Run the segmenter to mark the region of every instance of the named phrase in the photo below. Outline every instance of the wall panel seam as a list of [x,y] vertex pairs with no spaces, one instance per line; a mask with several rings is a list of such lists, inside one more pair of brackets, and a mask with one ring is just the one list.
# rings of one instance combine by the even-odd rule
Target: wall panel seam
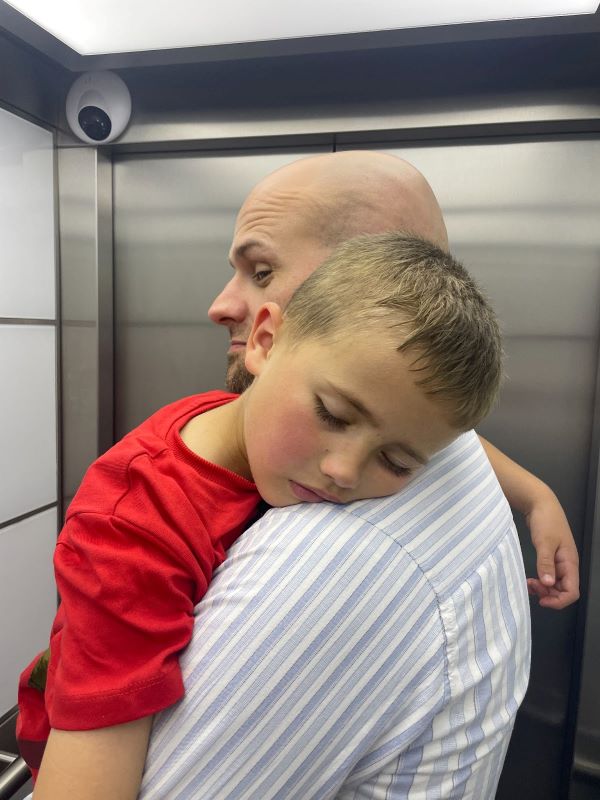
[[5,521],[0,521],[0,530],[4,529],[51,509],[57,507],[58,503],[55,501],[40,507],[29,511]]

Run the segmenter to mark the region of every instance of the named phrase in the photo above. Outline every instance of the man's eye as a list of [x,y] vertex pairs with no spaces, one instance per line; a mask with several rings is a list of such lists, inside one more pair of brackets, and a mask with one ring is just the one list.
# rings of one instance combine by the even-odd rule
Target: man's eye
[[252,275],[252,279],[257,283],[262,283],[272,274],[272,270],[259,270]]
[[349,423],[331,414],[319,397],[315,397],[315,409],[317,416],[331,428],[335,430],[341,430],[347,427]]

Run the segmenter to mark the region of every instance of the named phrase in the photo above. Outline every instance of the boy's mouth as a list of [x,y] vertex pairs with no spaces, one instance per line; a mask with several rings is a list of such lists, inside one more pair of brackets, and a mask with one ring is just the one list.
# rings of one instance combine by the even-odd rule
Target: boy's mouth
[[297,498],[304,502],[326,502],[341,503],[342,501],[338,498],[323,491],[310,488],[291,480],[290,479],[289,483],[293,493]]

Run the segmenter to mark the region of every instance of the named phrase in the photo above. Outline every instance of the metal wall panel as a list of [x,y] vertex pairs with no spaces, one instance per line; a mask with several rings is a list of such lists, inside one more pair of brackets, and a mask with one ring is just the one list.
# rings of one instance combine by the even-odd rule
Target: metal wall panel
[[95,148],[59,148],[58,159],[60,220],[62,333],[61,364],[63,387],[62,421],[63,425],[63,497],[68,504],[90,463],[113,443],[113,388],[112,313],[113,303],[112,280],[112,161]]
[[[581,139],[569,141],[504,142],[384,149],[411,161],[427,176],[443,208],[452,250],[478,278],[489,293],[503,323],[508,375],[498,407],[480,429],[490,440],[553,487],[567,511],[580,552],[585,551],[585,518],[600,336],[600,141]],[[576,605],[558,614],[532,605],[533,653],[531,684],[514,733],[498,795],[498,799],[520,797],[549,800],[562,798],[569,780],[570,695],[582,665],[575,647],[576,619],[581,607]],[[518,520],[528,575],[535,575],[535,556],[524,521]],[[599,725],[600,706],[596,697],[596,720]]]
[[182,396],[223,386],[227,337],[226,330],[211,323],[207,316],[208,307],[232,274],[227,257],[237,213],[246,194],[263,176],[309,152],[323,152],[322,148],[308,151],[291,150],[233,155],[184,154],[120,157],[114,163],[115,255],[115,433],[119,438],[158,408]]

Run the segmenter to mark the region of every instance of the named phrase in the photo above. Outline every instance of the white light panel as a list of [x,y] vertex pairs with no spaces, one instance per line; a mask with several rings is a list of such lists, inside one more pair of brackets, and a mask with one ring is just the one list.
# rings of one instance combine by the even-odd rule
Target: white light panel
[[10,0],[10,5],[82,55],[188,47],[409,28],[462,23],[595,13],[599,0],[455,0],[448,2],[436,0],[304,0],[297,2],[278,0],[171,0],[167,3],[154,0],[38,0]]

